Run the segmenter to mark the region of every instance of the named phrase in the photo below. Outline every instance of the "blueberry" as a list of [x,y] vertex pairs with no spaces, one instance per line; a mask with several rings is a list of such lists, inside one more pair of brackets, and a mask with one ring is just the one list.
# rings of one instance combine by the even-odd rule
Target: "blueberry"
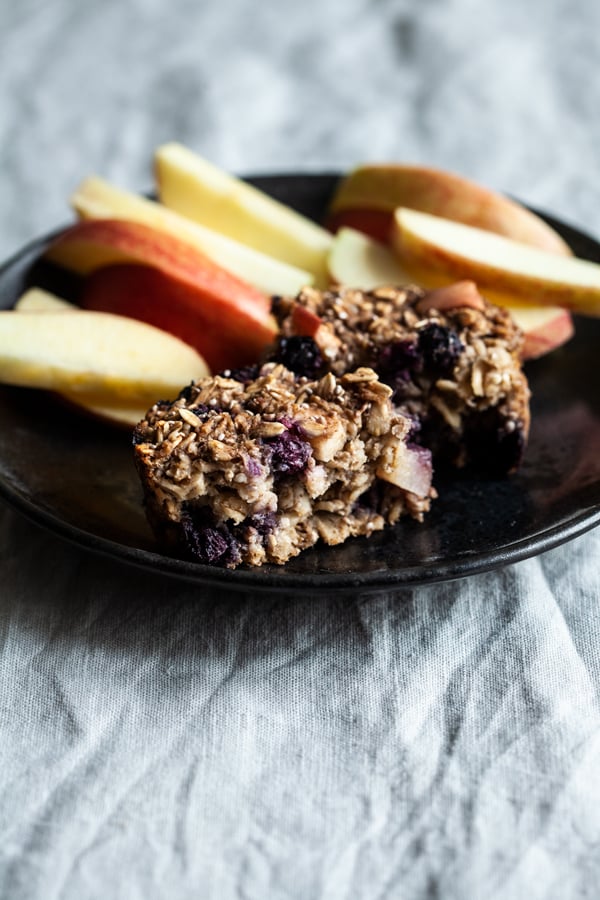
[[394,402],[400,402],[405,398],[406,390],[412,383],[412,375],[421,371],[423,366],[423,358],[416,341],[412,340],[394,341],[384,346],[381,350],[375,367],[380,379],[394,389]]
[[240,562],[240,552],[239,543],[230,529],[224,524],[217,524],[210,510],[188,507],[182,514],[181,521],[186,545],[192,557],[202,563],[216,565],[224,565]]
[[433,323],[425,325],[420,331],[418,338],[418,349],[422,353],[425,365],[437,375],[449,375],[453,368],[464,347],[457,333],[448,327]]
[[197,417],[204,421],[208,416],[211,411],[219,411],[216,407],[212,407],[205,404],[200,404],[190,407],[190,411],[194,413]]
[[412,372],[419,371],[422,367],[422,355],[419,351],[416,340],[396,341],[386,345],[381,349],[377,363],[377,372],[384,381],[399,379],[409,381]]
[[405,412],[404,416],[410,420],[409,430],[406,436],[407,443],[412,444],[418,444],[422,429],[422,421],[417,415]]
[[297,375],[311,378],[316,377],[323,367],[323,358],[317,345],[311,337],[303,336],[281,337],[273,355],[274,361],[279,362]]
[[257,364],[231,369],[227,369],[219,373],[224,377],[230,378],[246,385],[257,378],[260,372],[260,366]]
[[183,388],[180,392],[177,399],[184,399],[188,403],[190,402],[197,392],[194,382],[192,382]]
[[254,528],[262,537],[265,537],[274,531],[277,523],[277,518],[275,514],[271,512],[267,512],[263,513],[258,513],[248,519],[247,524]]
[[146,442],[147,438],[145,428],[143,428],[139,425],[134,428],[132,435],[132,445],[136,446]]
[[268,439],[267,444],[270,456],[271,467],[275,475],[284,475],[301,472],[305,469],[312,452],[311,446],[300,427],[294,423],[282,422],[287,430],[274,438]]
[[256,460],[249,456],[245,460],[245,466],[247,474],[253,478],[261,476],[263,471],[261,465]]

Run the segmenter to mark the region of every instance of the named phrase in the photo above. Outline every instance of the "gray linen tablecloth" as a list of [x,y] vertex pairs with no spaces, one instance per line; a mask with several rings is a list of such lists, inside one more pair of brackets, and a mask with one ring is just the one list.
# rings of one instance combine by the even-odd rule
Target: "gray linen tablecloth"
[[[10,900],[201,898],[595,898],[600,896],[600,530],[535,558],[471,579],[364,598],[229,596],[153,576],[82,552],[0,508],[0,897]],[[462,172],[600,235],[600,6],[595,0],[476,3],[466,0],[321,0],[319,4],[114,0],[95,5],[75,0],[5,0],[0,6],[0,157],[0,248],[4,257],[32,237],[68,220],[67,196],[79,179],[93,170],[132,189],[148,188],[153,147],[175,138],[235,171],[333,170],[371,158],[421,161]]]

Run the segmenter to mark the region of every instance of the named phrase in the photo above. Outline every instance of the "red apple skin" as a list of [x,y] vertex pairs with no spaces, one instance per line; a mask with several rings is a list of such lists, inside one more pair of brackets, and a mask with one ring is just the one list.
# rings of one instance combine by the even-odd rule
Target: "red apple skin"
[[151,266],[176,279],[195,287],[206,301],[211,298],[220,302],[226,299],[237,306],[261,310],[268,315],[270,308],[270,298],[214,262],[196,248],[162,231],[140,223],[122,220],[99,219],[80,222],[59,235],[46,252],[46,259],[84,275],[109,265],[121,263],[133,263]]
[[470,280],[463,280],[427,292],[417,305],[417,309],[420,314],[424,314],[433,309],[443,311],[466,307],[481,311],[485,310],[485,303],[474,282]]
[[131,264],[121,264],[98,269],[85,279],[81,300],[82,305],[87,309],[115,313],[143,321],[167,331],[194,347],[203,356],[212,372],[243,366],[256,361],[265,347],[273,342],[277,329],[272,319],[259,311],[249,316],[247,307],[238,307],[233,299],[204,295],[197,285],[175,278],[154,267]]
[[341,180],[332,199],[326,223],[330,230],[335,231],[342,226],[352,227],[380,241],[387,242],[392,228],[391,218],[395,208],[401,206],[436,215],[494,232],[553,253],[571,256],[571,250],[561,236],[538,216],[517,202],[478,183],[450,171],[412,164],[381,163],[360,165]]
[[352,228],[384,244],[388,244],[393,220],[393,211],[388,211],[373,209],[350,208],[332,212],[327,216],[326,225],[334,234],[343,227]]
[[322,324],[321,318],[307,308],[296,302],[292,309],[291,320],[294,334],[304,336],[315,338]]
[[566,310],[560,310],[554,318],[532,330],[524,332],[524,342],[521,354],[523,361],[536,359],[549,353],[566,343],[574,336],[575,330],[571,314]]
[[140,223],[121,220],[100,219],[80,222],[60,235],[50,246],[46,255],[52,261],[88,277],[83,301],[87,308],[114,312],[154,324],[174,334],[198,349],[213,370],[245,364],[256,360],[265,346],[274,340],[278,328],[270,314],[270,298],[219,266],[194,247],[168,234]]

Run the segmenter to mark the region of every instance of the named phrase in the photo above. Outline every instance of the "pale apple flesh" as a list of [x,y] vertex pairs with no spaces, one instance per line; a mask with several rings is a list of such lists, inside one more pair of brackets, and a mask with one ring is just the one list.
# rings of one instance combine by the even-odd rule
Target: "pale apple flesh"
[[167,207],[197,223],[229,237],[245,245],[293,266],[310,272],[318,286],[326,287],[326,259],[331,243],[331,234],[320,226],[254,187],[230,175],[188,149],[176,143],[169,143],[158,148],[155,154],[155,168],[160,201]]
[[71,312],[62,309],[56,312],[0,311],[0,383],[65,392],[92,405],[148,408],[159,398],[175,398],[183,385],[208,374],[206,363],[196,351],[176,338],[149,325],[119,316],[78,310]]
[[366,290],[381,285],[399,285],[409,283],[410,277],[389,249],[371,238],[353,229],[341,228],[334,238],[328,258],[328,268],[330,279],[335,283]]
[[61,298],[50,292],[38,287],[32,287],[19,297],[14,307],[15,310],[23,312],[44,312],[71,311],[76,311],[78,307],[74,304]]
[[[391,251],[369,238],[351,229],[341,229],[335,237],[329,260],[330,271],[334,281],[367,290],[384,285],[392,284],[397,286],[419,280],[411,276],[395,259]],[[485,292],[486,298],[506,307],[524,334],[522,358],[526,360],[540,356],[562,345],[573,336],[574,330],[571,316],[567,310],[554,306],[520,305],[503,298],[496,298]],[[472,280],[470,292],[460,291],[460,302],[470,305],[479,303],[479,289]],[[446,276],[435,280],[435,287],[442,291],[456,293],[456,283]],[[424,299],[425,303],[440,304],[440,296],[432,297],[432,290]],[[305,328],[296,332],[312,335],[316,332],[318,325],[312,322],[312,331]],[[456,305],[455,299],[450,299],[451,304]]]
[[148,226],[192,246],[229,272],[268,295],[276,294],[285,295],[298,293],[304,286],[313,284],[313,276],[307,271],[294,267],[268,256],[188,219],[156,202],[120,189],[97,177],[91,176],[83,181],[71,198],[71,202],[79,217],[86,220],[103,219],[120,219]]
[[468,279],[475,281],[484,295],[490,294],[495,299],[505,299],[506,303],[561,307],[585,315],[600,316],[600,265],[579,259],[552,254],[482,230],[423,213],[401,208],[395,212],[392,245],[400,262],[420,283],[431,288],[450,281]]
[[561,236],[542,219],[518,203],[457,174],[430,167],[405,164],[373,164],[360,166],[350,173],[340,182],[330,205],[328,225],[333,231],[342,226],[353,227],[385,242],[391,233],[395,208],[404,207],[435,215],[493,232],[552,253],[571,256],[571,250]]
[[[136,406],[95,405],[87,402],[79,395],[64,391],[56,395],[81,412],[108,424],[129,428],[133,428],[144,417],[148,407]],[[17,300],[14,309],[19,312],[50,312],[73,311],[79,309],[75,305],[41,288],[34,287],[29,289]]]
[[432,454],[427,448],[415,446],[410,447],[400,441],[395,441],[389,443],[384,449],[377,473],[378,477],[418,496],[427,496],[431,488],[432,476]]

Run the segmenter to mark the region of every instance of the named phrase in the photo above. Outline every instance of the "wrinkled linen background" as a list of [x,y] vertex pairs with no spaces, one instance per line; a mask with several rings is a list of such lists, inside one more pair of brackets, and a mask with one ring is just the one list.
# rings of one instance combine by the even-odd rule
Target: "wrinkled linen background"
[[[150,575],[80,552],[2,507],[0,518],[0,897],[12,900],[199,898],[575,898],[600,896],[600,529],[528,561],[470,579],[367,597],[279,597],[213,592]],[[75,0],[3,0],[0,9],[0,247],[4,258],[25,241],[68,220],[67,196],[81,177],[94,171],[134,190],[149,188],[151,151],[160,142],[177,138],[234,172],[333,170],[367,159],[407,159],[455,169],[600,234],[600,5],[594,0],[404,2],[345,0],[308,4],[131,0],[93,5]]]

